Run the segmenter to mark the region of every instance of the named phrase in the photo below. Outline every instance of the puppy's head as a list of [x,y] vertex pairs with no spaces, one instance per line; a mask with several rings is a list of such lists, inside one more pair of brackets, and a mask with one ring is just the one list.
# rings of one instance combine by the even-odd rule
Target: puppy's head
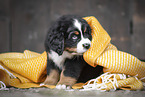
[[67,15],[60,17],[54,24],[50,29],[47,35],[47,37],[45,43],[46,51],[50,52],[52,50],[61,55],[63,54],[63,51],[67,51],[72,54],[77,55],[81,54],[88,50],[90,48],[91,44],[92,37],[91,34],[91,29],[89,25],[85,20],[80,17],[71,15]]

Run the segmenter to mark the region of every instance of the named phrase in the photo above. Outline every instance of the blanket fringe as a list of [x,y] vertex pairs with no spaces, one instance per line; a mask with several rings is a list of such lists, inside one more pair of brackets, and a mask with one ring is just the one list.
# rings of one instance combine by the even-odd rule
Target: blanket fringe
[[[132,77],[132,76],[128,76],[124,74],[112,74],[108,72],[106,73],[105,73],[95,79],[90,80],[87,84],[82,87],[84,88],[79,91],[83,91],[96,90],[98,90],[103,91],[101,92],[107,91],[107,88],[110,88],[105,84],[112,83],[113,87],[113,89],[109,89],[110,91],[114,91],[117,90],[118,86],[119,88],[117,77],[116,79],[117,75],[121,78],[119,79],[122,80],[126,79],[130,77]],[[136,77],[139,75],[134,75],[136,76],[133,76],[136,80],[140,80]],[[145,85],[144,82],[143,84]],[[142,79],[144,79],[143,77]],[[101,79],[101,83],[100,81]]]
[[1,80],[0,82],[0,90],[8,90],[10,89],[6,88],[5,82],[4,84]]
[[16,78],[13,74],[6,69],[0,64],[0,69],[1,69],[5,71],[9,74],[10,78]]
[[[0,69],[4,71],[8,74],[10,78],[16,78],[13,74],[6,69],[0,64]],[[6,84],[2,81],[0,81],[0,90],[8,90],[10,89],[6,88]]]

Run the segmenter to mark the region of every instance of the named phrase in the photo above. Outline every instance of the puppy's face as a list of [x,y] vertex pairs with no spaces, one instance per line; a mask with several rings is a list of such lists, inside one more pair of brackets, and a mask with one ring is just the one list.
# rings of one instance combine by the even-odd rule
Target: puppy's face
[[79,55],[83,53],[89,49],[91,45],[92,36],[91,35],[91,29],[89,25],[85,20],[81,18],[76,16],[67,15],[65,16],[60,17],[50,29],[45,42],[46,51],[51,52],[51,49],[60,55],[62,55],[64,51],[66,51],[74,55]]
[[92,40],[91,33],[91,29],[90,27],[83,19],[73,18],[71,22],[72,22],[72,25],[69,26],[66,33],[65,42],[65,50],[73,54],[81,54],[88,50],[90,48],[91,44],[91,38]]

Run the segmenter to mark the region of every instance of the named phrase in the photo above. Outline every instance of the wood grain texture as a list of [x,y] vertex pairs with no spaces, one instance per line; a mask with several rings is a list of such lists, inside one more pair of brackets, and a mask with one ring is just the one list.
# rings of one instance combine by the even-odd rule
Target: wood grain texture
[[48,27],[50,23],[49,17],[50,15],[50,1],[48,0],[41,0],[43,1],[37,0],[12,0],[11,4],[12,4],[11,8],[12,26],[12,33],[13,31],[12,38],[12,51],[23,51],[26,49],[27,49],[39,52],[43,52],[44,50],[44,43],[45,35],[48,29]]
[[9,26],[10,21],[9,12],[9,0],[0,0],[0,54],[2,52],[6,52],[10,51],[10,36],[9,38],[10,31],[9,33],[10,29],[9,28],[10,24]]
[[135,0],[134,4],[134,8],[133,21],[133,28],[132,43],[132,53],[136,56],[141,59],[144,59],[145,61],[145,5],[144,7],[145,1],[143,0]]

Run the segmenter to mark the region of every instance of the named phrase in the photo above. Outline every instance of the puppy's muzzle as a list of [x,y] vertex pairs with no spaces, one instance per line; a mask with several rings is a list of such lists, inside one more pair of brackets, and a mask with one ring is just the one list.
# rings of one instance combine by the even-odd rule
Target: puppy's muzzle
[[77,47],[77,53],[83,53],[87,51],[90,47],[91,45],[91,41],[87,38],[82,39],[78,44]]

